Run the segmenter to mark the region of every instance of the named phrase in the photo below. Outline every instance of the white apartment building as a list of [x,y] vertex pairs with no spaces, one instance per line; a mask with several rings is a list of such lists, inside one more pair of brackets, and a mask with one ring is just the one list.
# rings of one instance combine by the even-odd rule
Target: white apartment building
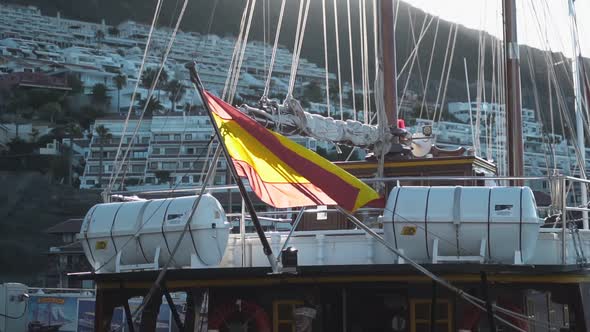
[[[93,85],[97,83],[105,84],[110,91],[112,112],[127,110],[142,60],[150,27],[145,24],[129,21],[124,22],[115,27],[100,23],[92,23],[62,18],[59,13],[55,16],[44,16],[40,10],[32,6],[25,7],[12,5],[0,4],[0,57],[6,57],[0,63],[11,62],[15,59],[42,62],[43,66],[20,63],[22,67],[0,68],[0,72],[23,71],[25,67],[34,67],[26,70],[61,73],[71,69],[81,80],[85,87],[85,93],[90,93]],[[218,36],[179,31],[168,59],[164,67],[170,79],[178,79],[187,87],[191,87],[185,63],[197,60],[200,76],[206,88],[220,96],[223,90],[236,40],[231,37],[222,38]],[[272,50],[271,46],[258,41],[251,41],[247,45],[236,96],[242,101],[257,102],[264,85]],[[286,48],[280,47],[277,51],[270,96],[276,93],[285,93],[290,74],[292,55]],[[163,27],[154,30],[145,68],[158,68],[164,51],[172,32],[170,28]],[[325,80],[325,70],[301,58],[298,69],[297,83],[316,81],[322,85]],[[128,77],[127,86],[122,90],[121,109],[117,110],[117,91],[112,78],[120,72]],[[189,103],[196,97],[188,92],[178,105]],[[173,108],[167,97],[159,97],[165,109]],[[118,29],[118,35],[111,35],[113,28]],[[140,91],[143,98],[147,96],[147,91]],[[329,74],[330,80],[335,80],[335,74]],[[98,37],[101,30],[103,37]]]
[[[436,143],[441,146],[451,148],[462,146],[474,146],[474,136],[479,145],[478,155],[495,161],[502,169],[506,169],[506,133],[499,129],[504,125],[505,113],[503,105],[487,103],[482,103],[479,108],[479,133],[474,133],[477,128],[477,115],[478,107],[477,103],[457,103],[448,103],[448,111],[460,122],[441,121],[433,125],[436,136]],[[550,135],[544,134],[541,122],[537,118],[533,109],[522,109],[525,175],[532,176],[538,176],[550,174],[555,167],[565,174],[573,174],[577,165],[576,154],[572,145],[561,135]],[[417,119],[415,128],[410,129],[416,131],[424,125],[433,123],[427,119]],[[586,156],[590,158],[590,149],[586,149]]]
[[[144,189],[160,189],[173,187],[194,186],[202,183],[206,172],[209,166],[209,160],[216,146],[211,139],[213,132],[209,117],[205,115],[197,115],[185,116],[181,114],[169,114],[165,116],[155,116],[143,120],[138,128],[136,137],[131,139],[139,120],[133,117],[129,123],[123,142],[121,153],[125,152],[132,141],[127,160],[118,177],[116,188],[120,188],[121,178],[125,183],[127,188],[133,186],[138,186]],[[90,145],[84,173],[81,179],[81,188],[91,188],[98,187],[101,182],[103,187],[109,183],[110,176],[115,173],[115,158],[124,128],[125,118],[121,116],[111,116],[107,118],[97,120],[93,126],[93,135]],[[226,162],[222,160],[218,164],[213,184],[223,184],[226,180]],[[317,147],[316,141],[310,137],[290,137],[296,142],[315,151]],[[100,126],[107,128],[112,137],[108,139],[100,140],[95,129]],[[102,181],[99,181],[101,171],[100,164],[101,149],[102,151]]]

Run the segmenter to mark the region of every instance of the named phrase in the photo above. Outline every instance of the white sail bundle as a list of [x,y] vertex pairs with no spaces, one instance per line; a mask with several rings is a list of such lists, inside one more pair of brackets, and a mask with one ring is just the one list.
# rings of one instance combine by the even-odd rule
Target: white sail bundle
[[374,151],[388,151],[393,141],[394,135],[387,130],[384,134],[377,125],[371,125],[352,120],[340,120],[304,111],[299,101],[293,98],[288,98],[282,105],[275,101],[269,100],[261,102],[262,108],[256,108],[246,105],[240,107],[241,111],[252,117],[257,121],[263,124],[268,128],[284,134],[299,134],[315,138],[319,140],[328,141],[339,144],[345,144],[360,147],[369,147]]

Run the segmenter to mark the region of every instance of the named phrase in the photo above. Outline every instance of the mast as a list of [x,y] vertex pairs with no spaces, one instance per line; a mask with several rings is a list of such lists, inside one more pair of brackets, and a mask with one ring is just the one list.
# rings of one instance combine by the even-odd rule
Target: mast
[[[523,154],[524,154],[522,134],[522,115],[521,84],[519,62],[519,47],[517,38],[516,5],[515,0],[502,0],[504,19],[504,42],[506,66],[506,105],[507,131],[507,147],[509,151],[508,158],[508,175],[517,177],[524,176],[524,171]],[[513,185],[522,185],[523,181],[513,181]]]
[[397,89],[396,78],[397,74],[396,65],[395,42],[394,25],[394,2],[399,0],[379,0],[380,16],[381,22],[381,49],[383,65],[383,77],[384,105],[388,123],[390,127],[397,128],[397,121],[398,117],[397,110]]
[[[577,144],[579,152],[578,157],[580,161],[580,176],[582,179],[586,179],[586,163],[585,148],[584,123],[582,101],[582,92],[580,82],[580,54],[578,45],[578,41],[574,0],[568,0],[569,7],[570,25],[572,40],[572,67],[573,85],[575,97],[576,130],[577,138]],[[588,196],[586,184],[580,182],[581,196],[581,200],[584,205],[588,203]],[[582,215],[583,223],[583,229],[588,229],[588,212],[584,210]]]

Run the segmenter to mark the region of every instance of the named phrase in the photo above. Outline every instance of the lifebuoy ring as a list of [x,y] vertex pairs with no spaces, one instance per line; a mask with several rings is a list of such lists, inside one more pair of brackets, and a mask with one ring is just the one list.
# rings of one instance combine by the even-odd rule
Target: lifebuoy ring
[[261,306],[253,302],[238,300],[239,301],[225,303],[216,308],[212,315],[210,316],[208,321],[209,329],[215,329],[219,330],[231,317],[233,315],[238,312],[244,313],[248,316],[250,316],[255,323],[256,327],[256,331],[263,332],[271,332],[271,322],[268,315]]

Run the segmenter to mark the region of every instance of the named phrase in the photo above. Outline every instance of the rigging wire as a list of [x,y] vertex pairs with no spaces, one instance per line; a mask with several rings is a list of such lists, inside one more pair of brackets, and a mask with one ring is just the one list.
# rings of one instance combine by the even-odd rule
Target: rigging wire
[[227,100],[226,97],[229,89],[233,81],[234,74],[238,55],[241,45],[244,32],[244,29],[247,15],[250,4],[250,0],[247,0],[243,10],[240,25],[238,36],[235,43],[234,48],[228,69],[228,71],[223,91],[221,96],[223,100]]
[[364,102],[365,106],[366,114],[371,115],[370,95],[369,74],[369,67],[368,44],[367,19],[366,6],[366,0],[361,0],[362,4],[362,23],[363,45],[363,57],[365,65],[364,68]]
[[[415,46],[413,48],[401,69],[398,72],[396,78],[399,80],[404,73],[411,60],[417,51],[417,47]],[[415,45],[419,45],[422,41],[422,40],[426,35],[434,19],[434,16],[431,16],[431,19],[426,27],[420,35],[417,42],[415,42]],[[438,17],[437,25],[438,27],[438,21],[440,21],[440,17]],[[436,38],[434,38],[434,43],[436,43]]]
[[322,0],[322,13],[323,21],[322,19],[323,30],[324,52],[325,76],[326,103],[327,105],[327,116],[330,117],[331,115],[330,103],[329,80],[329,71],[328,54],[327,31],[326,2],[327,0]]
[[353,117],[355,121],[357,120],[356,99],[355,81],[354,70],[353,44],[352,41],[352,29],[350,0],[346,0],[347,8],[348,35],[349,49],[350,64],[351,80],[351,95],[352,99]]
[[358,7],[359,17],[359,27],[360,41],[360,45],[359,52],[360,50],[361,68],[361,87],[364,119],[364,123],[367,124],[369,123],[370,114],[367,105],[367,92],[366,90],[367,86],[366,77],[367,65],[365,55],[365,45],[366,41],[364,18],[365,20],[364,9],[364,0],[358,0],[359,8]]
[[[410,11],[410,7],[408,7],[408,15],[410,26],[410,32],[415,51],[411,61],[411,63],[401,96],[399,103],[399,109],[402,109],[401,105],[402,106],[407,93],[408,88],[410,80],[412,76],[414,66],[417,62],[419,65],[419,48],[420,46],[416,40],[415,35],[414,26],[412,16]],[[428,18],[428,15],[425,15],[424,20],[421,26],[420,35],[423,35],[426,28],[426,22]],[[431,21],[435,17],[431,16]]]
[[[168,44],[162,57],[160,65],[155,77],[154,78],[151,86],[144,106],[130,141],[123,156],[122,161],[114,175],[115,180],[118,176],[124,163],[128,156],[135,139],[139,131],[140,126],[150,102],[157,84],[166,62],[175,40],[181,22],[185,12],[188,4],[188,0],[185,0],[182,7],[177,21],[171,36]],[[112,188],[112,183],[110,183],[108,193]]]
[[[472,139],[472,143],[475,147],[475,135],[473,121],[472,110],[471,99],[469,81],[467,62],[465,57],[463,58],[464,64],[464,69],[466,85],[467,99],[468,103],[469,117],[471,132]],[[475,151],[476,156],[477,155],[477,151]]]
[[248,18],[248,21],[244,35],[241,51],[239,53],[238,61],[235,69],[234,70],[234,79],[233,84],[230,88],[230,91],[227,99],[229,104],[232,104],[236,93],[240,75],[241,71],[242,64],[245,56],[245,52],[248,44],[248,40],[252,21],[254,11],[256,3],[256,0],[252,0]]
[[[160,209],[168,200],[168,199],[173,198],[173,195],[180,185],[180,182],[175,184],[175,185],[165,198],[161,200],[160,204],[158,206],[151,215],[140,224],[138,228],[135,232],[133,236],[128,238],[123,244],[120,249],[121,252],[125,248],[130,244],[132,240],[137,240],[140,233],[144,226],[148,224]],[[99,271],[106,266],[111,263],[113,259],[118,255],[116,253],[112,255],[98,267],[93,270],[95,271]],[[200,160],[203,156],[202,152],[196,157],[195,161]],[[209,146],[213,142],[214,136],[211,137],[207,144]],[[190,171],[184,174],[183,177],[189,174]]]
[[[383,111],[380,107],[380,103],[382,103],[382,100],[380,101],[377,100],[377,89],[378,89],[377,85],[377,81],[379,70],[379,50],[378,35],[379,37],[378,28],[378,16],[377,9],[378,1],[372,1],[373,26],[373,34],[374,50],[373,48],[374,56],[374,74],[373,85],[375,106],[376,110],[376,115]],[[355,111],[354,120],[357,120],[357,115]]]
[[[282,0],[279,14],[277,26],[277,30],[275,36],[274,43],[271,55],[265,86],[263,94],[263,99],[268,97],[269,92],[271,83],[271,79],[274,66],[276,58],[276,55],[280,33],[281,31],[284,14],[286,0]],[[325,1],[327,0],[322,0]]]
[[[544,47],[551,52],[548,54],[544,54],[554,87],[555,87],[557,102],[562,125],[563,133],[567,143],[566,128],[569,130],[571,137],[575,138],[576,133],[574,131],[575,126],[571,118],[568,106],[562,90],[565,87],[557,81],[557,74],[555,70],[556,65],[561,64],[566,73],[571,72],[564,66],[567,62],[561,53],[561,61],[554,65],[553,60],[549,54],[553,54],[551,46],[547,43]],[[585,176],[586,169],[581,165],[581,158],[579,157],[582,152],[575,139],[572,139],[571,143],[574,149],[577,164],[580,165],[579,169],[582,175]],[[543,36],[543,30],[536,7],[533,1],[530,2],[536,21],[536,27],[539,35]],[[570,75],[565,75],[568,79],[569,84],[568,87],[573,87],[573,82]],[[585,136],[587,140],[590,137],[588,132],[585,130]],[[569,149],[567,149],[568,159],[568,163],[571,163],[569,155]],[[571,164],[570,165],[570,172],[574,173],[576,169],[571,169]],[[588,122],[585,118],[585,125],[588,126]],[[544,3],[548,9],[546,1]],[[548,12],[550,16],[552,16],[551,12]]]
[[[341,70],[340,57],[340,53],[339,32],[338,17],[337,0],[333,0],[334,14],[335,35],[336,35],[335,42],[336,40],[336,48],[337,66],[338,78],[339,100],[339,109],[341,115],[343,111],[343,107],[342,84]],[[352,93],[354,94],[354,90]]]
[[[534,68],[536,68],[533,56],[532,56],[530,48],[527,48],[525,52],[527,60],[529,74],[532,85],[533,94],[534,98],[536,114],[540,122],[540,127],[543,143],[547,152],[547,149],[550,153],[550,156],[554,156],[555,154],[552,144],[548,141],[546,131],[543,124],[543,119],[541,110],[541,106],[539,100],[539,95],[535,73]],[[546,175],[551,175],[550,166],[551,163],[548,158],[546,153],[542,153],[545,160],[546,168]],[[555,163],[553,160],[553,164]]]
[[[426,78],[425,87],[420,108],[419,118],[422,118],[425,104],[426,106],[426,99],[428,92],[430,75],[432,71],[432,66],[437,42],[437,38],[439,29],[440,17],[438,17],[437,20],[435,31],[433,39],[433,44],[431,52],[427,74]],[[426,108],[426,117],[429,118],[428,106]]]
[[[193,204],[182,231],[179,236],[179,237],[170,253],[170,257],[162,268],[159,272],[157,277],[150,290],[147,295],[143,298],[142,303],[137,307],[135,311],[131,316],[135,319],[143,310],[147,304],[160,288],[162,283],[169,268],[173,260],[174,256],[180,247],[183,239],[186,234],[190,229],[191,221],[199,205],[200,201],[203,196],[199,194],[196,198]],[[217,149],[214,158],[217,159],[221,153],[221,149]],[[205,189],[210,179],[206,176],[205,184],[203,184],[202,188]],[[120,330],[123,325],[118,329]]]
[[441,78],[440,78],[436,101],[434,107],[435,107],[432,120],[433,124],[436,122],[437,111],[439,107],[440,95],[442,91],[442,85],[444,81],[444,76],[447,65],[448,58],[448,54],[450,47],[454,29],[455,29],[456,25],[457,24],[453,24],[450,29],[449,32],[445,54],[443,64],[443,66],[441,70]]
[[[295,83],[297,76],[297,70],[299,66],[299,61],[301,54],[301,49],[303,46],[303,38],[305,35],[305,28],[307,24],[307,19],[309,12],[309,5],[311,4],[311,0],[307,0],[307,3],[305,0],[301,2],[302,7],[305,2],[305,11],[301,23],[301,27],[299,24],[299,20],[297,26],[298,26],[297,33],[298,37],[295,42],[297,46],[294,50],[293,55],[293,61],[291,64],[291,75],[289,85],[289,89],[287,92],[287,96],[293,96],[293,90],[295,87]],[[300,16],[301,14],[301,6],[300,8]]]
[[[138,73],[138,75],[131,98],[130,103],[129,109],[123,126],[123,130],[120,141],[118,146],[114,164],[116,168],[117,163],[123,143],[124,138],[126,134],[129,123],[130,118],[134,108],[133,105],[134,105],[137,92],[148,54],[149,47],[152,41],[152,37],[155,26],[160,14],[162,5],[162,0],[158,0],[155,10],[151,25],[148,34],[145,47],[144,52]],[[103,198],[106,198],[106,195],[111,192],[114,183],[113,174],[112,172],[109,180],[109,184],[106,190]],[[121,161],[122,164],[124,161]]]
[[[459,26],[455,24],[455,29],[454,33],[453,42],[449,59],[449,64],[447,70],[446,78],[441,105],[439,112],[439,117],[438,122],[440,122],[444,108],[446,98],[447,94],[448,83],[450,78],[452,65],[453,61],[456,42]],[[436,142],[436,138],[435,136],[435,140]]]

